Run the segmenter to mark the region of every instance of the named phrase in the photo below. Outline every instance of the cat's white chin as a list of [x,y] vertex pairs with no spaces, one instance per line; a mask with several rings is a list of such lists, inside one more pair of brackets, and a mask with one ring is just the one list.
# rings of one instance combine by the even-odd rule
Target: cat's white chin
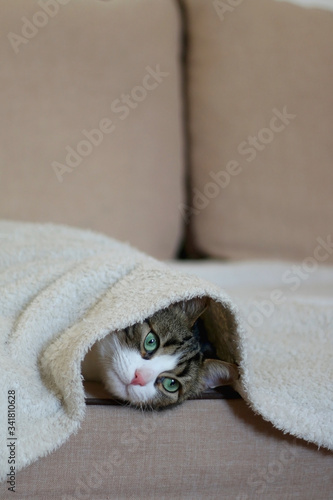
[[107,373],[107,378],[105,381],[105,385],[108,391],[116,398],[135,404],[145,403],[152,399],[156,396],[156,388],[153,380],[144,386],[136,385],[129,384],[122,380],[118,374],[112,369],[109,369]]
[[128,399],[132,404],[136,404],[145,403],[153,399],[156,395],[157,390],[153,381],[143,387],[141,386],[135,386],[131,385],[127,386]]
[[104,381],[105,386],[108,391],[116,398],[123,399],[127,399],[127,384],[121,380],[118,374],[111,368],[110,367],[107,371],[105,380]]

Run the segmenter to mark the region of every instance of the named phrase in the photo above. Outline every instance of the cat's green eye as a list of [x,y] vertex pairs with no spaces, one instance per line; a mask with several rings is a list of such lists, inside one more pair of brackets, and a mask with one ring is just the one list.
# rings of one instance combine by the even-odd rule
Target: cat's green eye
[[159,339],[157,335],[152,332],[149,332],[144,341],[144,348],[147,353],[153,353],[159,346]]
[[176,392],[179,390],[180,384],[177,380],[176,380],[172,378],[166,377],[162,380],[162,384],[165,390],[169,392]]

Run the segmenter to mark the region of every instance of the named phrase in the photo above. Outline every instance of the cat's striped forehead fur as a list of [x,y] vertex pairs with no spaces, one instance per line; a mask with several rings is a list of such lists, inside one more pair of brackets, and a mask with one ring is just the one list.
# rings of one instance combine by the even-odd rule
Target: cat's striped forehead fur
[[158,409],[177,404],[190,397],[196,396],[205,388],[229,383],[235,374],[233,366],[218,360],[209,360],[205,359],[204,345],[202,333],[198,327],[197,321],[207,307],[207,300],[203,298],[197,298],[189,301],[178,303],[156,313],[142,323],[138,323],[122,330],[112,333],[99,342],[98,349],[102,372],[102,378],[106,387],[116,398],[142,408],[148,409]]

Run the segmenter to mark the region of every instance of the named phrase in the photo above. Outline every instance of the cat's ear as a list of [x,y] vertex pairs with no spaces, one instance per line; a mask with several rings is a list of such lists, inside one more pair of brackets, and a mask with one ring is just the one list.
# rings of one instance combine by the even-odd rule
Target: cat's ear
[[201,316],[208,306],[208,299],[205,297],[195,297],[195,298],[181,302],[181,306],[182,310],[186,315],[189,321],[189,326],[192,327],[196,320]]
[[237,365],[223,361],[214,359],[206,359],[203,363],[200,376],[201,380],[202,390],[210,388],[212,389],[220,386],[233,384],[239,377]]

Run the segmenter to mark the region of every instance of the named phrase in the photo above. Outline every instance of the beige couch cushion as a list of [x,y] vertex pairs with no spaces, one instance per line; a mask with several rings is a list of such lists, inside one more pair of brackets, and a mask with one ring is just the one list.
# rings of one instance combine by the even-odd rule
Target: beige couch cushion
[[327,239],[332,233],[333,199],[333,143],[332,139],[333,121],[333,13],[329,11],[304,8],[288,3],[271,0],[225,1],[187,0],[190,43],[189,63],[191,132],[193,169],[189,208],[184,214],[191,212],[195,239],[199,249],[211,256],[235,258],[252,257],[304,258],[311,255],[317,245],[317,237]]
[[182,222],[178,207],[183,195],[182,137],[179,54],[180,50],[180,23],[177,5],[174,1],[154,0],[124,0],[120,2],[93,0],[4,0],[1,6],[0,30],[3,36],[0,52],[1,65],[0,126],[1,143],[0,158],[0,217],[36,221],[52,221],[100,230],[120,239],[125,240],[158,257],[171,257],[178,247]]
[[[332,453],[283,434],[250,410],[242,400],[190,401],[171,411],[147,414],[133,409],[111,406],[88,406],[86,418],[79,433],[73,436],[58,450],[39,460],[17,474],[15,499],[52,500],[107,500],[135,499],[140,500],[186,500],[205,499],[212,500],[233,499],[237,500],[268,499],[276,500],[298,498],[303,500],[328,499],[331,494]],[[4,485],[0,485],[1,498],[9,499],[13,497],[5,494]]]

